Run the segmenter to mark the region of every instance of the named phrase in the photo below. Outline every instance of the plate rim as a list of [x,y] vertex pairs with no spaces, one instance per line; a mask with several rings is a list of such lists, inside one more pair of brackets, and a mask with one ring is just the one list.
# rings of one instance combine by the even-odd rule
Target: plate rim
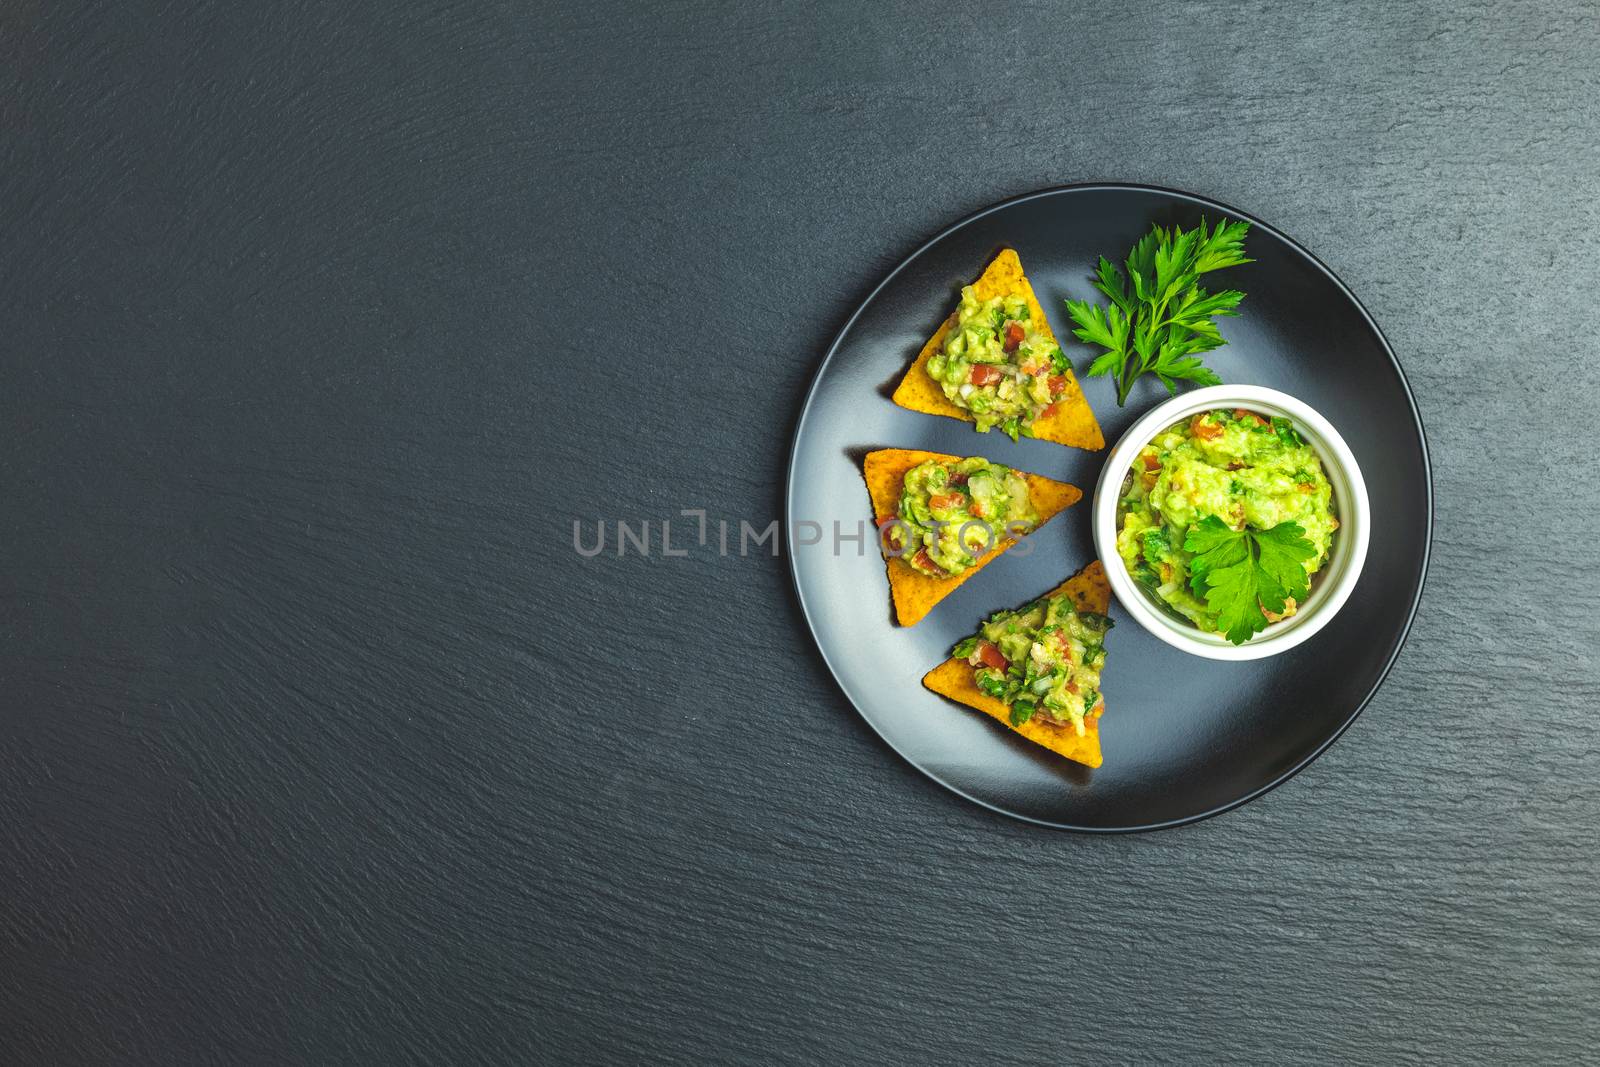
[[[1361,715],[1391,673],[1411,635],[1430,571],[1435,514],[1433,474],[1427,436],[1414,392],[1386,335],[1363,303],[1333,270],[1298,241],[1252,214],[1212,198],[1174,188],[1144,183],[1093,181],[1050,186],[1002,199],[972,212],[941,229],[911,251],[864,296],[830,342],[808,386],[789,443],[789,462],[784,484],[784,540],[790,583],[813,643],[838,688],[859,717],[879,739],[913,769],[942,788],[986,810],[1031,825],[1079,834],[1102,835],[1142,833],[1193,825],[1241,807],[1260,798],[1296,776],[1331,747]],[[1123,826],[1089,826],[1043,819],[1010,810],[954,786],[912,758],[877,727],[845,684],[817,632],[817,625],[800,584],[794,540],[794,506],[798,448],[819,386],[840,347],[866,309],[898,275],[940,241],[987,216],[1028,201],[1090,191],[1155,193],[1223,211],[1277,237],[1315,267],[1348,299],[1377,338],[1400,383],[1416,429],[1424,480],[1424,532],[1420,575],[1397,640],[1371,686],[1344,721],[1308,754],[1274,779],[1240,797],[1198,813],[1158,822]]]

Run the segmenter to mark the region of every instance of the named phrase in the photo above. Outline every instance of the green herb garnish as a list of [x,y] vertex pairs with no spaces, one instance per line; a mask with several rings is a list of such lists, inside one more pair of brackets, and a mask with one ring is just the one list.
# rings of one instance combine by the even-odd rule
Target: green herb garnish
[[1038,708],[1038,700],[1032,697],[1017,697],[1012,704],[1010,712],[1010,721],[1013,726],[1019,726],[1030,720]]
[[1190,564],[1192,586],[1205,597],[1208,608],[1218,615],[1217,627],[1233,644],[1242,644],[1269,624],[1264,612],[1282,613],[1288,597],[1306,597],[1310,581],[1302,562],[1318,555],[1301,525],[1285,521],[1267,530],[1234,530],[1212,514],[1189,528],[1183,548],[1194,554]]
[[1117,384],[1117,403],[1123,406],[1134,381],[1146,373],[1154,373],[1172,394],[1176,392],[1176,380],[1190,380],[1205,385],[1220,384],[1221,378],[1198,357],[1225,344],[1212,317],[1234,315],[1245,293],[1233,289],[1210,294],[1196,283],[1201,274],[1254,261],[1244,256],[1243,242],[1250,224],[1223,221],[1210,231],[1204,218],[1193,230],[1153,228],[1131,250],[1125,262],[1127,274],[1101,256],[1095,287],[1112,301],[1106,309],[1085,301],[1065,300],[1078,339],[1107,349],[1088,367],[1088,377],[1112,375]]

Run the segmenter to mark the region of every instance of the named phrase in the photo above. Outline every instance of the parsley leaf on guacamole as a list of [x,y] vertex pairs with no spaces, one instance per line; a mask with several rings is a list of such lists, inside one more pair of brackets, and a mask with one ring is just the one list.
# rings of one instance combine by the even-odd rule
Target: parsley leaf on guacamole
[[1190,527],[1183,548],[1194,554],[1190,564],[1194,585],[1203,593],[1208,607],[1218,615],[1217,627],[1232,643],[1241,644],[1268,625],[1267,613],[1282,613],[1289,598],[1303,598],[1310,587],[1304,561],[1319,555],[1301,526],[1289,520],[1267,529],[1233,529],[1212,514]]

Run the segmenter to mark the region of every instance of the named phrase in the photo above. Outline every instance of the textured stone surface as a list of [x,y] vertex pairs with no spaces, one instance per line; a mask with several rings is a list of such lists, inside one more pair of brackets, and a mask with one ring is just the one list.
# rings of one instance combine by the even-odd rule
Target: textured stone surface
[[[0,1060],[11,1063],[741,1060],[826,1062],[1576,1060],[1600,1042],[1600,757],[1593,425],[1600,248],[1600,29],[1581,6],[1487,3],[1160,6],[928,5],[584,5],[564,14],[519,4],[101,3],[12,4],[0,18],[0,501]],[[781,560],[579,558],[570,547],[573,517],[777,516],[789,433],[821,351],[869,287],[930,233],[987,202],[1042,186],[1092,178],[1178,185],[1264,217],[1307,245],[1352,286],[1388,333],[1418,394],[1435,461],[1438,522],[1431,580],[1411,643],[1372,707],[1328,755],[1267,798],[1206,824],[1152,836],[1087,840],[1004,821],[939,790],[879,744],[837,692],[802,627]]]

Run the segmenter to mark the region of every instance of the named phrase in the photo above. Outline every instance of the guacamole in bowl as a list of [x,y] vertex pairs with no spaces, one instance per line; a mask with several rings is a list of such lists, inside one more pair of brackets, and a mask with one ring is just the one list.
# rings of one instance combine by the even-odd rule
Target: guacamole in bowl
[[1222,385],[1181,394],[1145,413],[1113,448],[1097,486],[1093,510],[1093,535],[1118,601],[1149,633],[1182,650],[1214,659],[1245,660],[1276,654],[1303,642],[1324,627],[1350,596],[1363,566],[1371,534],[1366,491],[1354,454],[1326,418],[1292,396],[1263,387]]
[[[1204,560],[1209,541],[1190,532],[1200,528],[1220,534],[1234,570],[1275,549],[1281,557],[1289,554],[1306,575],[1277,575],[1275,587],[1259,574],[1255,578],[1263,626],[1294,614],[1310,580],[1325,563],[1338,525],[1332,488],[1320,459],[1287,419],[1237,408],[1206,411],[1167,427],[1140,450],[1127,475],[1118,508],[1117,550],[1132,576],[1168,608],[1208,632],[1256,632],[1247,626],[1223,626],[1224,598],[1212,595],[1215,567],[1208,573]],[[1240,536],[1231,539],[1217,529],[1219,525]]]

